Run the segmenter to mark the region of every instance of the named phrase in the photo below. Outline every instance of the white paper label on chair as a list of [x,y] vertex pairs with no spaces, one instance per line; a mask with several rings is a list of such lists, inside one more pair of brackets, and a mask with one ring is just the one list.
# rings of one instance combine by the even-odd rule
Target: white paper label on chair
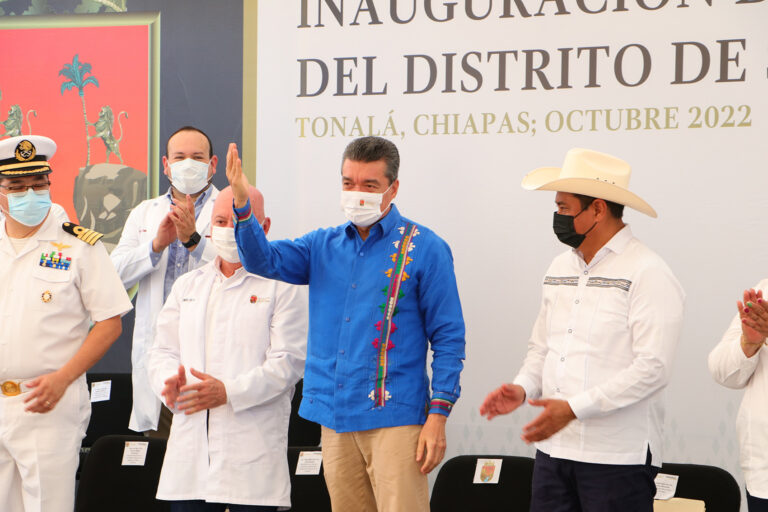
[[111,379],[106,381],[94,382],[91,383],[91,402],[95,402],[106,401],[110,400],[111,388]]
[[473,483],[478,484],[498,484],[503,459],[485,459],[479,458],[477,461],[476,468],[474,476]]
[[295,473],[297,475],[319,475],[322,462],[322,451],[301,451],[299,455]]
[[668,500],[674,497],[679,476],[677,475],[658,473],[655,479],[655,483],[657,491],[654,499],[661,500]]
[[125,446],[122,461],[122,466],[144,466],[149,442],[139,441],[137,442],[125,442]]

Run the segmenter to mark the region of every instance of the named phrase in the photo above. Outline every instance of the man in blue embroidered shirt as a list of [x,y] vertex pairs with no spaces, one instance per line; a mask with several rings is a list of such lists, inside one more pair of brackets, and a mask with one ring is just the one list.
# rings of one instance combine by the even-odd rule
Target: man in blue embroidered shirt
[[[342,159],[342,205],[349,222],[333,228],[319,229],[294,240],[269,242],[252,215],[246,192],[248,186],[235,145],[231,143],[227,158],[227,176],[234,192],[235,230],[241,261],[249,272],[295,284],[308,284],[310,324],[301,416],[322,425],[322,445],[325,476],[334,511],[373,511],[410,512],[429,511],[427,474],[441,461],[445,451],[445,421],[460,393],[459,378],[463,366],[465,330],[449,246],[430,230],[403,217],[392,202],[398,193],[399,154],[394,144],[379,137],[364,137],[350,142]],[[426,360],[428,346],[432,351],[432,392],[430,397]]]

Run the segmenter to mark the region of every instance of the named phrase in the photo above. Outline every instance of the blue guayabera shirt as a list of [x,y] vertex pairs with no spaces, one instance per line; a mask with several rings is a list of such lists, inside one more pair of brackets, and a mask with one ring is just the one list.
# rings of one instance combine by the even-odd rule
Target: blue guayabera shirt
[[[248,203],[241,209],[235,208],[236,237],[242,263],[249,272],[295,284],[309,284],[309,333],[302,403],[299,412],[305,418],[341,432],[424,423],[428,413],[449,414],[460,393],[459,379],[464,357],[465,330],[453,267],[452,254],[447,244],[433,232],[402,217],[394,205],[386,216],[371,228],[367,239],[363,241],[353,224],[317,230],[296,239],[268,242]],[[426,365],[428,342],[433,352],[431,397]],[[390,322],[385,318],[386,306],[394,294],[399,297]]]

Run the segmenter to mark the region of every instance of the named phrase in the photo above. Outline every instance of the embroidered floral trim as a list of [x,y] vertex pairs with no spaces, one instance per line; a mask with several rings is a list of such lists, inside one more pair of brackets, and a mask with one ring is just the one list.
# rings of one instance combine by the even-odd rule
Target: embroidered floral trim
[[411,240],[419,234],[415,224],[409,224],[398,229],[401,235],[400,239],[392,243],[398,251],[390,256],[395,265],[383,273],[390,279],[390,284],[381,291],[387,296],[386,302],[379,306],[384,318],[375,324],[377,330],[381,332],[380,336],[374,339],[372,343],[374,347],[378,352],[377,365],[378,366],[374,390],[369,394],[369,398],[374,401],[375,406],[384,406],[386,401],[391,398],[391,394],[386,389],[386,384],[388,360],[388,351],[395,347],[390,337],[397,328],[392,319],[398,312],[397,301],[405,295],[400,286],[409,277],[404,268],[413,261],[408,255],[415,247]]

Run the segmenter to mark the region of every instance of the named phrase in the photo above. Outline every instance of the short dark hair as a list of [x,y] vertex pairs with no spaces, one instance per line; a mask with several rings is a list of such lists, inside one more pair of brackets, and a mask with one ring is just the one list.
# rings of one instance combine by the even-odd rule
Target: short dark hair
[[398,179],[398,175],[400,160],[399,153],[395,144],[388,140],[380,137],[370,136],[359,138],[354,140],[348,144],[344,152],[342,160],[342,167],[345,160],[349,160],[359,162],[372,162],[384,160],[386,164],[385,176],[389,179],[390,184]]
[[181,132],[188,131],[192,131],[197,132],[201,134],[205,137],[208,142],[209,146],[209,158],[212,158],[214,154],[212,143],[210,138],[205,132],[198,128],[190,125],[182,127],[178,129],[169,136],[166,145],[166,158],[168,155],[168,144],[172,137]]
[[[624,205],[603,199],[607,206],[611,215],[616,219],[621,220],[623,216]],[[573,194],[579,201],[581,205],[582,210],[587,208],[596,198],[595,197],[579,194]]]

